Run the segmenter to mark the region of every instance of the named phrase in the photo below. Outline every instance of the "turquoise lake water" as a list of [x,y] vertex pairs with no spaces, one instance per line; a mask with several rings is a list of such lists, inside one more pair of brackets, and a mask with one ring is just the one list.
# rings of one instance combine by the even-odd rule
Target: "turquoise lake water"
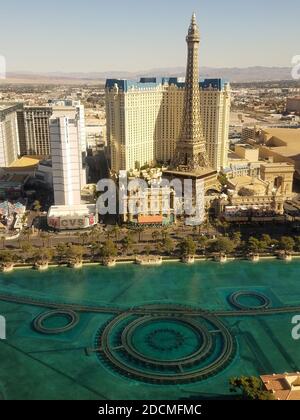
[[[47,307],[40,307],[0,301],[0,315],[5,316],[7,323],[7,340],[0,342],[0,399],[174,399],[196,397],[224,396],[230,394],[228,382],[233,375],[254,375],[300,371],[300,341],[293,340],[291,334],[293,313],[276,315],[253,316],[237,316],[219,318],[230,331],[236,343],[234,357],[225,368],[213,376],[201,381],[168,385],[153,384],[129,378],[115,369],[95,352],[89,353],[85,350],[95,347],[99,333],[116,315],[109,313],[109,307],[117,307],[126,310],[135,306],[158,304],[184,305],[209,311],[234,310],[227,298],[236,291],[255,291],[269,297],[273,307],[300,306],[300,260],[289,263],[272,260],[258,263],[239,261],[222,264],[211,262],[199,262],[192,266],[168,262],[161,267],[142,267],[131,265],[120,265],[112,269],[93,266],[77,271],[65,268],[52,269],[42,274],[33,270],[22,270],[0,276],[0,294],[8,294],[53,302],[108,307],[108,313],[80,313],[80,321],[72,330],[56,335],[45,335],[34,330],[32,323],[37,316],[48,311]],[[202,343],[202,337],[193,329],[181,322],[173,323],[171,319],[153,321],[137,327],[132,338],[132,344],[136,350],[145,356],[161,360],[173,360],[193,354]],[[43,325],[48,328],[63,327],[68,323],[68,319],[61,315],[45,321]],[[110,339],[110,346],[116,346],[125,324],[119,326]],[[252,306],[262,304],[254,297],[240,297],[240,303]],[[217,356],[221,345],[216,338],[214,351],[210,355],[210,360]]]

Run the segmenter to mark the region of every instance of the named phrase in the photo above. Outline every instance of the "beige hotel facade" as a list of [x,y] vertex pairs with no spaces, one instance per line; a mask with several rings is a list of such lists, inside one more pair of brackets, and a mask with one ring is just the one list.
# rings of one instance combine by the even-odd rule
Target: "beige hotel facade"
[[[173,159],[177,143],[180,138],[183,118],[183,112],[185,93],[185,83],[176,78],[143,78],[138,82],[128,80],[108,79],[106,85],[107,136],[112,171],[117,173],[121,170],[130,170],[157,163],[169,164]],[[228,143],[231,97],[229,84],[221,79],[205,79],[199,83],[200,95],[200,109],[207,152],[212,168],[218,171],[227,166]]]

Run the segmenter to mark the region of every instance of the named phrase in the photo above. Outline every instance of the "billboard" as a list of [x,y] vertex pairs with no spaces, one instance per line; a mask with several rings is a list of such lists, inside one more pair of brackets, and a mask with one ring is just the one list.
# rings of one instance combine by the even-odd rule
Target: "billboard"
[[84,229],[94,225],[95,223],[95,216],[93,215],[87,215],[85,216],[80,216],[72,217],[70,216],[52,217],[48,219],[48,224],[49,226],[59,230],[73,230]]

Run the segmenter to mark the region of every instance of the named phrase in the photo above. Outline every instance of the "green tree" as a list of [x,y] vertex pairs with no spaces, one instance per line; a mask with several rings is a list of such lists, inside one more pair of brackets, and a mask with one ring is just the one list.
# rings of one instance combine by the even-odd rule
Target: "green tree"
[[179,245],[180,252],[181,256],[194,256],[196,253],[197,246],[195,242],[193,241],[191,237],[188,237],[181,241],[181,242]]
[[25,261],[28,260],[26,259],[32,257],[34,249],[33,245],[29,241],[25,241],[21,243],[22,258],[24,262]]
[[248,240],[247,245],[247,249],[249,252],[253,252],[257,253],[261,251],[261,243],[258,239],[254,237],[250,237]]
[[61,243],[56,246],[56,254],[60,262],[64,262],[67,258],[67,256],[69,248],[67,244]]
[[218,219],[216,223],[217,228],[221,230],[222,232],[223,230],[223,234],[226,235],[227,231],[227,230],[229,227],[230,226],[229,223],[224,220],[224,221]]
[[300,249],[300,236],[296,236],[294,240],[295,240],[295,247],[296,251],[298,251],[299,253]]
[[282,236],[279,242],[278,248],[283,251],[287,251],[289,252],[293,251],[293,250],[295,246],[295,242],[293,238],[288,236]]
[[15,253],[10,250],[4,250],[0,251],[0,264],[14,263],[12,262],[14,262],[16,258],[15,257]]
[[200,236],[198,240],[199,246],[201,250],[205,253],[206,251],[207,246],[208,248],[209,243],[209,239],[205,236]]
[[273,241],[271,237],[269,237],[271,236],[267,234],[263,234],[261,239],[263,243],[264,242],[268,248],[269,247],[272,245]]
[[173,241],[170,237],[166,237],[162,242],[162,247],[167,254],[169,255],[173,253],[175,248],[174,242]]
[[236,247],[239,247],[241,244],[241,232],[237,231],[236,233],[235,231],[232,237],[232,239]]
[[45,264],[49,262],[53,257],[53,253],[52,249],[47,248],[43,247],[35,251],[33,258],[35,263],[40,264]]
[[221,237],[217,239],[212,243],[212,250],[215,252],[231,253],[235,250],[236,246],[235,244],[230,238],[226,237]]
[[131,236],[129,235],[124,238],[123,238],[121,242],[122,247],[122,251],[125,255],[126,254],[132,250],[134,242]]
[[95,225],[89,232],[89,241],[92,242],[98,242],[100,241],[100,237],[101,231],[99,225]]
[[23,235],[27,238],[27,241],[31,241],[30,240],[33,234],[33,232],[31,228],[27,228],[23,231]]
[[120,228],[118,225],[115,225],[112,230],[113,235],[114,234],[116,242],[117,241],[119,240]]
[[70,245],[67,250],[66,253],[66,257],[69,263],[70,262],[81,263],[83,259],[83,256],[85,252],[85,248],[83,246],[79,245]]
[[274,400],[274,397],[272,393],[263,389],[263,384],[260,378],[254,377],[247,377],[244,376],[240,377],[230,378],[230,392],[240,393],[240,398],[244,400]]
[[106,240],[101,247],[99,253],[101,258],[107,258],[116,257],[118,253],[118,251],[117,247],[112,240]]

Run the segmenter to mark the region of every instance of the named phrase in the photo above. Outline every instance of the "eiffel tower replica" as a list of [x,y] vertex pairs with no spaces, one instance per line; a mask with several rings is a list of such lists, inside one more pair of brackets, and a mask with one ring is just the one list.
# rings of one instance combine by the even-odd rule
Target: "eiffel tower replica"
[[207,155],[206,146],[206,141],[203,132],[200,110],[199,62],[200,31],[196,21],[195,13],[192,18],[186,39],[188,47],[188,55],[185,88],[185,94],[183,118],[181,133],[170,168],[163,173],[169,178],[181,178],[204,179],[207,190],[210,185],[216,184],[217,172],[212,168]]

